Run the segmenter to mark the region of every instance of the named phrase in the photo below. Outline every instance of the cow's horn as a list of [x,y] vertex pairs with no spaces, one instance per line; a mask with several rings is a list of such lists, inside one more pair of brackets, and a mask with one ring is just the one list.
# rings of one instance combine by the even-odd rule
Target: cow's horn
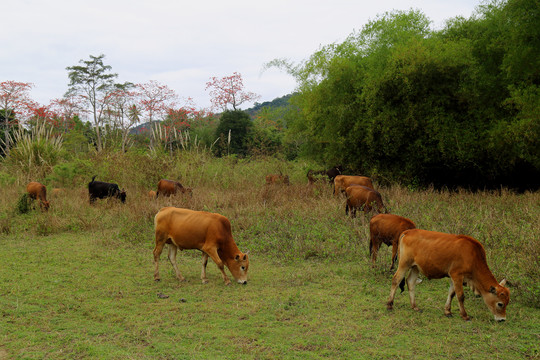
[[505,285],[507,281],[508,280],[504,279],[499,283],[499,285],[504,286],[505,286]]

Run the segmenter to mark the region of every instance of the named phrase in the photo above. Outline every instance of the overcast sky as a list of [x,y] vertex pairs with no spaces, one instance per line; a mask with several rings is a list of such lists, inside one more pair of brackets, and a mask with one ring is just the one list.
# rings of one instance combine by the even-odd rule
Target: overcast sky
[[43,105],[48,105],[52,99],[61,98],[67,89],[68,79],[66,67],[77,65],[80,60],[88,60],[90,55],[105,55],[105,64],[112,66],[112,71],[119,74],[118,82],[144,83],[155,80],[170,87],[182,98],[191,97],[199,108],[210,107],[209,94],[204,88],[211,76],[224,77],[239,71],[244,80],[245,89],[261,95],[259,102],[269,101],[295,91],[296,83],[292,77],[276,69],[261,72],[264,63],[276,58],[285,58],[296,63],[307,58],[322,46],[342,41],[355,30],[359,30],[370,20],[387,11],[396,10],[420,9],[433,23],[433,28],[440,29],[446,20],[456,16],[470,17],[481,0],[370,0],[273,0],[269,1],[247,0],[194,0],[190,1],[172,0],[143,1],[139,0],[15,0],[2,2],[0,19],[0,82],[10,80],[33,83],[32,98]]

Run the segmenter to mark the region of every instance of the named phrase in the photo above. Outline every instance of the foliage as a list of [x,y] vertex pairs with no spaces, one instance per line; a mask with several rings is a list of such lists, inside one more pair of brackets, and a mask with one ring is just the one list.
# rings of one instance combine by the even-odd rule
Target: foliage
[[119,75],[111,72],[112,67],[103,63],[105,55],[102,54],[98,56],[90,56],[90,60],[80,60],[81,65],[72,66],[65,69],[69,71],[68,76],[70,80],[69,86],[68,95],[77,95],[86,102],[89,106],[96,132],[96,144],[98,152],[103,149],[102,139],[100,125],[101,127],[105,119],[104,112],[108,103],[108,96],[114,89],[114,79]]
[[248,150],[248,143],[251,134],[252,122],[249,116],[246,112],[239,110],[231,111],[229,110],[222,113],[219,124],[216,130],[216,136],[220,139],[216,144],[216,154],[219,156],[233,154],[246,155]]
[[297,138],[303,154],[324,163],[343,163],[353,170],[383,179],[402,181],[411,184],[446,186],[495,187],[504,184],[521,188],[537,188],[540,181],[540,164],[537,159],[540,146],[540,102],[538,62],[540,58],[538,42],[538,2],[511,0],[485,3],[477,9],[477,13],[469,19],[451,18],[443,30],[429,30],[429,20],[417,10],[386,13],[365,25],[361,31],[351,34],[344,42],[325,46],[305,61],[296,65],[277,59],[266,65],[280,67],[297,78],[300,91],[295,101],[302,113],[287,127],[287,138]]
[[25,214],[29,212],[30,210],[31,204],[31,200],[28,194],[24,192],[19,198],[16,205],[15,210],[17,214]]
[[34,84],[30,83],[12,81],[4,81],[0,83],[0,110],[2,123],[0,129],[3,129],[2,139],[3,140],[1,154],[4,155],[9,152],[12,145],[10,142],[11,138],[10,135],[13,131],[13,127],[18,125],[18,122],[24,118],[24,114],[28,112],[29,109],[33,107],[34,103],[30,98],[29,93]]
[[22,127],[15,131],[12,137],[8,137],[10,143],[15,144],[11,149],[6,159],[7,162],[13,164],[24,172],[30,178],[34,177],[39,178],[44,177],[48,172],[60,159],[62,147],[62,136],[54,136],[51,128],[47,128],[45,123],[39,123],[28,131]]
[[239,106],[244,103],[256,100],[261,96],[251,92],[245,91],[243,81],[241,74],[235,72],[230,76],[226,76],[220,79],[216,77],[212,77],[206,84],[206,90],[210,89],[211,101],[215,109],[227,110],[228,105],[232,105],[233,111],[239,110]]

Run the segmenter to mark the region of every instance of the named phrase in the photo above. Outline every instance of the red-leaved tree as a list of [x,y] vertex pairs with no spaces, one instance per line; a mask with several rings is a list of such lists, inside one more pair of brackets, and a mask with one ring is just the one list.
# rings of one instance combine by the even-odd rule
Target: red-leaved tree
[[221,78],[213,77],[206,84],[206,90],[210,89],[211,102],[214,108],[218,109],[227,110],[227,106],[231,104],[233,110],[237,110],[237,107],[244,103],[254,101],[260,98],[260,95],[252,92],[248,92],[244,91],[244,86],[241,74],[234,72],[233,75]]
[[29,93],[33,85],[32,83],[9,81],[0,82],[0,110],[2,111],[4,120],[2,125],[4,132],[4,144],[5,142],[4,154],[8,153],[11,146],[9,133],[11,128],[19,119],[23,114],[28,113],[31,108],[35,108],[35,103],[31,99]]

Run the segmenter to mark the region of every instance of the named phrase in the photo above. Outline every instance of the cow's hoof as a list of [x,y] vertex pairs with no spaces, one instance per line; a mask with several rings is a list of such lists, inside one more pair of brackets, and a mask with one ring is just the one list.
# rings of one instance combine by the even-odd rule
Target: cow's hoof
[[205,280],[202,280],[202,284],[208,284],[209,281],[207,279],[203,279]]
[[453,316],[453,314],[451,313],[445,313],[445,316],[449,318],[452,318]]
[[159,278],[154,279],[155,282],[158,282],[162,280]]

